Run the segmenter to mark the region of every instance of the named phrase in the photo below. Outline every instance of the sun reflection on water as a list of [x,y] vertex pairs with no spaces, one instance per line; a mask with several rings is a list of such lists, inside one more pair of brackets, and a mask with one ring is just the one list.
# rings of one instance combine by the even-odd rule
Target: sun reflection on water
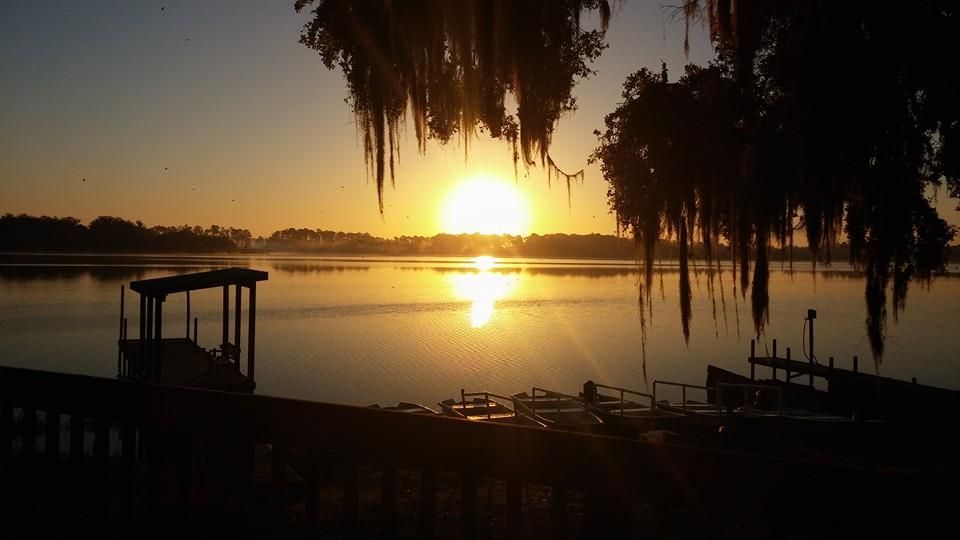
[[472,327],[477,328],[482,327],[490,321],[494,313],[496,301],[509,295],[518,280],[514,277],[491,271],[496,265],[496,261],[493,257],[483,256],[474,258],[474,265],[476,271],[453,275],[451,279],[456,297],[472,302],[470,318]]

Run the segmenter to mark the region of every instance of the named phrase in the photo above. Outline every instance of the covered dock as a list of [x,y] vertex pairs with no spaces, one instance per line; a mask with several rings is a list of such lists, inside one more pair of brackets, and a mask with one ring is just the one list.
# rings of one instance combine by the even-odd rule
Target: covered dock
[[[130,340],[127,335],[127,321],[124,315],[124,289],[121,287],[121,307],[118,361],[118,378],[165,384],[251,393],[255,387],[256,282],[268,280],[267,272],[241,268],[230,268],[130,282],[130,289],[139,294],[139,336]],[[219,346],[208,350],[197,344],[197,318],[192,319],[193,335],[191,339],[190,292],[211,288],[222,288],[222,339]],[[185,333],[183,337],[164,337],[163,306],[169,294],[186,293]],[[248,288],[248,310],[246,354],[246,370],[242,366],[242,334],[241,313],[243,288]],[[231,339],[231,287],[234,287],[233,320],[233,335]]]

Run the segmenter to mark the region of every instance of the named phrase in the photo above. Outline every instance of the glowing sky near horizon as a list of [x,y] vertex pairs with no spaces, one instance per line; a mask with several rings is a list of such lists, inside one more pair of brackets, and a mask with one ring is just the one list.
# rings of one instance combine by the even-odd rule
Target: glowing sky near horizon
[[[426,155],[418,155],[412,136],[403,141],[395,189],[386,188],[384,216],[378,212],[375,186],[365,178],[363,156],[340,72],[325,70],[317,54],[298,43],[299,31],[310,15],[294,13],[293,2],[168,0],[161,3],[102,0],[82,2],[12,0],[0,9],[0,212],[74,216],[86,221],[100,215],[114,215],[152,225],[215,224],[248,228],[256,235],[291,226],[368,232],[382,237],[444,233],[440,213],[446,195],[463,179],[483,175],[514,180],[510,147],[479,134],[466,161],[461,146],[429,144]],[[609,47],[593,67],[598,73],[575,88],[580,110],[561,119],[553,139],[552,156],[565,171],[580,170],[597,142],[591,131],[603,128],[603,116],[617,106],[625,76],[641,67],[658,69],[662,58],[676,79],[687,61],[683,52],[683,20],[671,20],[658,0],[620,3],[608,33]],[[536,167],[516,181],[516,189],[533,217],[526,232],[614,233],[615,227],[606,202],[606,186],[597,165],[587,167],[583,185],[573,184],[572,207],[568,207],[565,185],[548,186],[544,170]],[[692,26],[690,62],[704,64],[714,55],[702,27]],[[954,202],[942,196],[940,207],[955,222]]]

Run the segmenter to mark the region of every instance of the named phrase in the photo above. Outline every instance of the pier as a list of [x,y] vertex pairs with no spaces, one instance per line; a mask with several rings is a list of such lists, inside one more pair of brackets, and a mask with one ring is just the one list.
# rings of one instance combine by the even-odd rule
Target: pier
[[[125,315],[125,292],[121,287],[121,307],[117,374],[118,378],[164,384],[250,393],[255,387],[256,284],[269,278],[266,272],[240,268],[225,269],[136,281],[130,283],[130,290],[139,294],[139,335],[131,340],[127,335],[128,327]],[[208,350],[198,345],[197,320],[191,318],[190,292],[213,288],[222,288],[222,340],[218,347]],[[186,294],[185,333],[183,337],[164,337],[164,319],[163,306],[167,296],[178,293]],[[248,290],[248,310],[246,354],[246,370],[242,365],[242,335],[241,310],[244,287]],[[231,288],[233,288],[233,335],[231,339]],[[193,337],[189,336],[192,322]]]

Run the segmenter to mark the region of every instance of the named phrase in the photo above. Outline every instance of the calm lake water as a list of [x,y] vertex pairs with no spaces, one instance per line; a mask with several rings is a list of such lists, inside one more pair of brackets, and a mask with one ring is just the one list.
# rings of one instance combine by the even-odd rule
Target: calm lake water
[[[269,272],[269,280],[258,285],[257,334],[257,393],[361,405],[413,400],[432,405],[465,389],[512,393],[538,386],[574,393],[586,379],[645,390],[655,379],[704,384],[708,362],[748,375],[747,358],[752,331],[748,300],[734,295],[731,272],[723,271],[723,293],[717,284],[714,304],[707,293],[706,275],[700,272],[695,280],[690,342],[685,345],[680,328],[677,271],[668,267],[663,273],[663,295],[657,280],[643,368],[634,262],[501,259],[491,266],[468,258],[325,258],[290,256],[0,256],[0,364],[111,377],[116,373],[120,286],[134,280],[232,266],[245,266]],[[774,337],[800,359],[803,321],[807,308],[817,308],[816,354],[824,362],[832,354],[840,367],[850,367],[852,356],[859,355],[861,369],[874,369],[864,329],[863,280],[854,272],[837,266],[812,272],[809,266],[795,265],[794,272],[772,271],[770,323],[758,351]],[[883,375],[956,389],[960,388],[960,267],[953,265],[949,276],[936,279],[930,287],[913,286],[899,322],[890,319],[888,351],[878,371]],[[199,319],[199,342],[208,349],[219,345],[221,291],[209,290],[192,294],[192,311]],[[184,296],[174,294],[164,305],[164,337],[182,336],[186,325]],[[130,336],[136,332],[136,298],[127,294]]]

